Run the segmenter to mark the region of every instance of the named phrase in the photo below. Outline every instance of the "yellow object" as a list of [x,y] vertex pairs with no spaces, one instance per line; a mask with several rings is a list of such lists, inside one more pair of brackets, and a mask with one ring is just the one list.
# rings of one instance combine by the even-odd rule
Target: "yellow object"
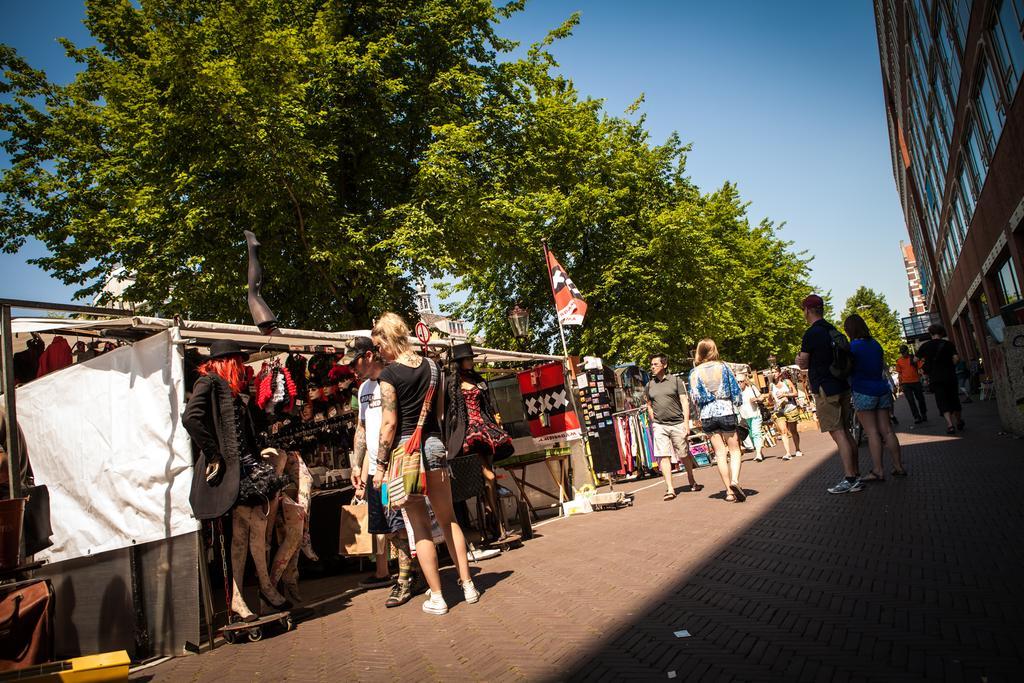
[[[17,679],[19,683],[38,682],[100,683],[128,680],[130,661],[128,653],[124,650],[74,658],[67,660],[40,665],[21,670]],[[40,671],[33,676],[33,669]]]

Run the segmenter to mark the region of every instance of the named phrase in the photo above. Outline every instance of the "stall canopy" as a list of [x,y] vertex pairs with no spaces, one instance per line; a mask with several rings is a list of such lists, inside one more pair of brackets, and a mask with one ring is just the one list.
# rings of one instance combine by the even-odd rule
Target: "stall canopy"
[[[370,335],[369,330],[331,332],[290,329],[281,329],[278,334],[268,336],[260,332],[257,327],[224,323],[134,316],[107,320],[91,320],[48,318],[17,318],[12,323],[12,331],[15,335],[31,333],[63,333],[76,335],[135,340],[178,327],[182,340],[194,340],[198,344],[204,345],[218,339],[232,339],[248,349],[291,350],[312,351],[332,346],[340,351],[345,342],[353,337]],[[530,362],[563,360],[558,356],[494,349],[480,346],[473,346],[478,362]],[[432,350],[442,352],[454,342],[449,339],[432,339],[429,344]],[[410,336],[410,343],[419,349],[419,341]]]

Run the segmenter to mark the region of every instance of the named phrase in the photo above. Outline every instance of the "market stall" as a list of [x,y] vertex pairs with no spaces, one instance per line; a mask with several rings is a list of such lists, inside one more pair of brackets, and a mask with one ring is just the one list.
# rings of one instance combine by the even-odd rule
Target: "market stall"
[[[318,556],[328,563],[338,558],[338,517],[340,506],[351,498],[349,456],[354,418],[351,401],[353,378],[332,361],[345,342],[368,331],[330,332],[282,329],[270,338],[252,326],[125,315],[120,311],[57,306],[104,319],[20,318],[12,321],[4,338],[5,371],[12,369],[15,350],[24,351],[32,334],[40,335],[47,349],[82,344],[103,351],[76,359],[18,388],[7,417],[22,428],[37,482],[49,486],[54,545],[36,556],[47,563],[41,573],[51,579],[57,594],[57,656],[69,656],[124,647],[136,658],[157,654],[180,654],[210,637],[224,608],[214,607],[208,586],[224,582],[224,529],[211,524],[204,529],[194,517],[188,503],[193,451],[180,419],[196,365],[214,341],[231,340],[254,354],[253,384],[278,383],[287,375],[285,400],[259,406],[268,412],[266,443],[286,453],[297,453],[314,479],[303,562]],[[479,362],[529,367],[538,363],[560,361],[559,357],[474,347]],[[205,569],[211,571],[204,589],[203,625],[195,590]],[[430,352],[443,357],[452,342],[434,339],[428,346]],[[3,302],[5,314],[23,302]]]

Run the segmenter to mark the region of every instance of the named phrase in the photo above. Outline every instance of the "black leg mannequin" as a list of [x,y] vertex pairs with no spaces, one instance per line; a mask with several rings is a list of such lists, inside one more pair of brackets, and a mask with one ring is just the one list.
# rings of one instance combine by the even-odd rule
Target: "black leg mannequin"
[[276,317],[259,293],[263,277],[263,270],[259,260],[259,252],[260,244],[255,235],[251,231],[245,230],[244,233],[248,248],[248,305],[254,321],[260,331],[266,334],[274,334],[278,328]]

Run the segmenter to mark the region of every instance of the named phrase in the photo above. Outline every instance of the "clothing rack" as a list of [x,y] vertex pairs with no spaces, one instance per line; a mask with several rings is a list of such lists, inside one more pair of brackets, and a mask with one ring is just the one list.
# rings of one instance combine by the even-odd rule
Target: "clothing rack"
[[332,417],[312,424],[302,423],[284,428],[275,433],[267,433],[267,442],[272,445],[279,445],[286,441],[292,442],[312,436],[317,436],[324,433],[333,432],[334,428],[346,426],[346,423],[352,423],[355,419],[355,412]]
[[613,413],[611,417],[616,417],[624,415],[628,415],[636,413],[647,409],[647,406],[641,406],[636,408],[628,409]]

